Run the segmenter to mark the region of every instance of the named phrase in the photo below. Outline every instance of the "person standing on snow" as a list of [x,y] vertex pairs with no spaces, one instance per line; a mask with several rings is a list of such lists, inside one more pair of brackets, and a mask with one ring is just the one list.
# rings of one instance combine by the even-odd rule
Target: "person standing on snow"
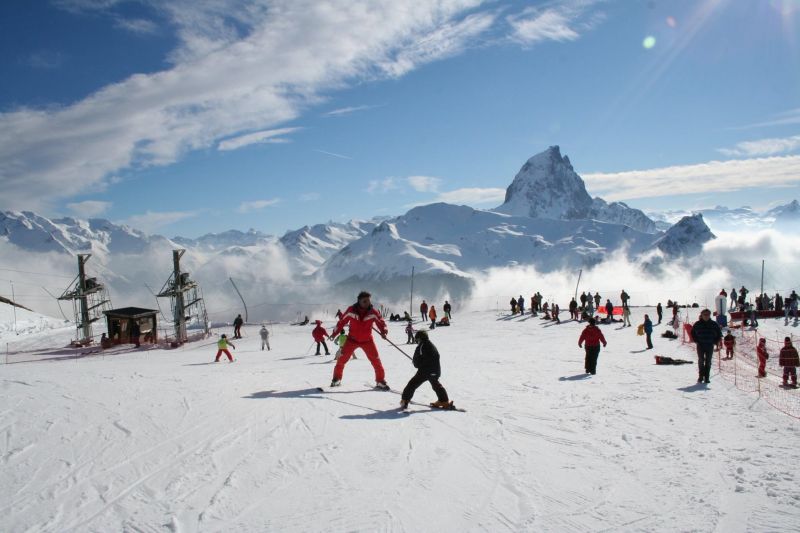
[[622,310],[623,320],[623,327],[629,327],[632,325],[630,321],[630,309],[628,306],[624,306]]
[[425,321],[428,314],[428,305],[424,299],[420,305],[420,311],[422,319],[422,321]]
[[262,352],[266,346],[267,350],[270,351],[269,340],[269,332],[265,325],[263,325],[259,332],[262,342],[261,347]]
[[725,348],[726,352],[725,359],[733,359],[734,355],[734,350],[736,342],[735,335],[734,337],[729,329],[723,339],[723,344]]
[[429,310],[429,315],[428,315],[431,321],[430,329],[434,329],[436,325],[437,311],[436,313],[435,306],[431,305],[430,309]]
[[[339,361],[337,360],[341,357],[342,349],[347,340],[347,335],[343,329],[342,331],[334,341],[338,347],[337,351],[333,359]],[[353,359],[356,359],[355,354],[353,354]]]
[[348,308],[334,329],[332,337],[336,336],[343,330],[345,326],[349,325],[349,334],[346,342],[342,349],[342,353],[334,369],[331,387],[340,386],[343,375],[344,367],[357,348],[361,348],[366,354],[375,372],[376,388],[388,391],[389,387],[385,380],[385,372],[381,363],[379,355],[372,336],[373,325],[377,327],[381,337],[385,339],[388,333],[387,327],[379,311],[372,306],[370,293],[363,291],[358,295],[357,302]]
[[522,295],[520,295],[517,301],[517,305],[519,310],[520,315],[524,315],[525,305],[525,300]]
[[797,350],[793,345],[790,337],[785,337],[784,346],[780,351],[779,356],[779,364],[783,369],[783,386],[789,386],[789,378],[791,378],[791,387],[797,387],[797,378],[796,367],[800,366],[800,357]]
[[614,307],[612,303],[611,304],[610,299],[607,299],[607,301],[605,305],[605,308],[607,315],[608,322],[611,323],[613,322],[613,311]]
[[517,311],[517,301],[513,296],[510,301],[511,311],[512,315],[516,315]]
[[644,316],[643,328],[646,336],[646,341],[647,349],[653,349],[652,338],[653,326],[652,322],[649,317],[646,313]]
[[601,297],[598,291],[594,296],[595,304],[595,306],[598,310],[600,307]]
[[217,344],[218,350],[214,362],[219,362],[220,358],[223,353],[227,356],[230,362],[235,362],[231,354],[227,348],[229,346],[236,350],[235,344],[228,342],[226,335],[222,334]]
[[571,319],[575,320],[579,320],[578,306],[577,302],[573,296],[569,304],[569,310]]
[[600,344],[606,347],[607,343],[601,330],[596,326],[596,322],[594,318],[589,318],[588,324],[580,335],[578,343],[578,347],[585,347],[585,370],[587,374],[595,375],[598,357],[600,352]]
[[582,311],[585,308],[586,304],[588,298],[585,292],[585,291],[581,294],[580,298],[581,306]]
[[737,308],[738,298],[736,288],[735,290],[735,286],[731,291],[730,296],[731,302],[730,300],[729,312],[734,312]]
[[623,289],[620,296],[621,298],[623,308],[628,306],[629,296],[624,289]]
[[441,375],[440,356],[435,346],[430,340],[427,331],[421,330],[416,333],[415,338],[418,344],[413,355],[412,363],[417,370],[416,374],[411,378],[402,393],[400,404],[402,409],[406,409],[418,387],[426,381],[430,383],[437,396],[437,402],[430,405],[439,408],[451,407],[452,403],[449,399],[446,391],[439,381]]
[[320,353],[320,346],[322,345],[325,350],[325,355],[330,355],[325,339],[328,335],[326,329],[322,327],[322,321],[316,319],[316,327],[312,330],[312,334],[313,338],[316,343],[316,356],[322,355]]
[[450,303],[446,300],[443,306],[443,310],[448,320],[452,320],[451,311],[452,308]]
[[243,319],[239,313],[233,323],[234,327],[234,339],[241,339],[241,328],[244,323]]
[[407,327],[406,325],[405,331],[407,335],[407,340],[406,344],[414,344],[415,340],[414,333],[415,333],[410,320],[407,321]]
[[658,324],[662,323],[663,317],[663,308],[660,302],[659,301],[656,307],[656,310],[658,318]]
[[713,356],[714,348],[719,345],[723,337],[720,326],[715,321],[711,320],[711,311],[705,308],[700,315],[700,319],[693,326],[691,332],[691,336],[697,347],[698,363],[698,383],[710,383],[710,373]]
[[138,349],[140,347],[140,343],[141,329],[138,321],[134,320],[133,325],[131,329],[131,340],[135,345]]
[[768,361],[769,356],[766,345],[766,339],[762,337],[759,341],[757,348],[757,357],[759,362],[758,371],[758,378],[763,378],[767,377],[766,368],[765,370],[767,359]]

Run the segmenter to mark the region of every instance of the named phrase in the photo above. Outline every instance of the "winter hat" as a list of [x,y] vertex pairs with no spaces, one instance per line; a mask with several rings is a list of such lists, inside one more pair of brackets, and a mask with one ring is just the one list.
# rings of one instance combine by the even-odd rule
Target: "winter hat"
[[589,318],[588,320],[588,324],[592,326],[595,326],[596,324],[596,320],[593,318]]
[[785,337],[784,341],[785,343],[786,344],[791,345],[792,342],[790,337]]
[[221,337],[222,338],[227,338],[226,334],[222,334]]
[[766,338],[762,338],[759,340],[759,344],[766,344]]
[[322,323],[322,321],[321,320],[317,320],[315,321],[317,325],[321,325]]
[[414,338],[419,342],[429,341],[428,330],[423,329],[416,332]]

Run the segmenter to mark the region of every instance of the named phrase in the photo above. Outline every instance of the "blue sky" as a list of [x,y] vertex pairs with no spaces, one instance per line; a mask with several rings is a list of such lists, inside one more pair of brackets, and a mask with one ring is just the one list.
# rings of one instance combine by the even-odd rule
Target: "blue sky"
[[56,0],[0,3],[0,209],[33,210],[49,215],[99,216],[170,236],[252,228],[278,234],[305,224],[403,213],[412,204],[442,200],[488,208],[502,203],[502,192],[527,158],[557,143],[586,181],[590,193],[648,210],[750,205],[762,209],[800,196],[800,0],[573,0],[534,2],[459,0],[355,3],[289,0],[194,2],[187,0]]

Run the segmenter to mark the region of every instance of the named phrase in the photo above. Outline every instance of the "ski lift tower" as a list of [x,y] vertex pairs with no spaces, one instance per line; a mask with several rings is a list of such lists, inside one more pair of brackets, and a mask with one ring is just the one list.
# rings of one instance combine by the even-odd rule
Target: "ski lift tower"
[[85,266],[92,254],[78,254],[78,276],[57,300],[72,300],[78,340],[78,344],[85,345],[91,344],[93,335],[92,328],[92,323],[104,317],[103,312],[111,308],[111,301],[105,285],[99,282],[96,277],[87,277]]
[[175,332],[175,342],[180,345],[188,340],[187,329],[191,326],[202,328],[205,334],[209,332],[208,318],[201,291],[197,283],[189,277],[189,272],[181,272],[180,259],[185,253],[185,249],[173,250],[173,273],[164,285],[157,297],[170,298]]

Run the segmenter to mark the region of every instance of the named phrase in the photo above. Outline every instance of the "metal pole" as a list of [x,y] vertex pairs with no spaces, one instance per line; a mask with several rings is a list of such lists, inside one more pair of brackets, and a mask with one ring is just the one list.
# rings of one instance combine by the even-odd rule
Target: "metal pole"
[[582,274],[582,268],[579,272],[579,275],[578,280],[576,284],[576,286],[574,298],[577,300],[577,294]]
[[81,323],[83,334],[83,342],[88,343],[91,341],[92,334],[89,313],[88,297],[86,294],[86,279],[85,264],[91,256],[90,254],[78,254],[79,274],[78,286],[80,307]]
[[410,285],[410,303],[409,316],[413,318],[413,294],[414,276],[415,268],[416,267],[412,266],[411,280]]
[[760,293],[759,298],[764,294],[764,276],[765,260],[762,259],[761,279],[761,289]]
[[14,316],[14,331],[16,335],[18,335],[17,328],[16,306],[16,302],[15,297],[13,282],[9,281],[10,285],[11,285],[12,299],[12,308]]
[[183,283],[180,266],[180,259],[185,252],[184,248],[179,250],[173,250],[174,283],[175,308],[174,313],[176,342],[183,343],[186,339],[185,311],[184,304]]
[[232,285],[239,296],[243,304],[245,312],[245,323],[249,323],[248,316],[248,312],[246,304],[244,299],[241,293],[231,277],[229,277],[229,279]]

